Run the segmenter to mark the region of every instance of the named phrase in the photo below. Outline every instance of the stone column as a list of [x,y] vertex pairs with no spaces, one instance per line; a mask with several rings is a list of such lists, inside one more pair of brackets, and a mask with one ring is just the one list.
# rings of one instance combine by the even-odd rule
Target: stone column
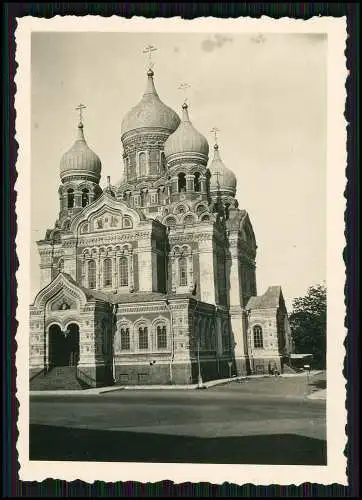
[[193,257],[191,253],[187,258],[187,262],[188,278],[187,277],[188,285],[191,292],[193,288]]
[[174,195],[178,193],[178,176],[173,176],[171,179],[172,192],[171,192],[173,196]]
[[102,275],[102,260],[100,255],[99,253],[96,263],[96,271],[97,289],[103,288],[102,287],[102,280],[101,282]]
[[201,174],[199,178],[200,184],[200,192],[202,193],[206,193],[206,176],[202,174]]
[[192,174],[186,174],[186,191],[189,192],[194,192],[194,175]]
[[82,268],[81,272],[82,274],[82,278],[81,278],[83,286],[86,287],[87,287],[88,284],[87,279],[87,262],[83,256],[83,260],[81,264]]
[[133,260],[133,249],[131,249],[129,253],[128,259],[128,263],[129,269],[128,267],[129,275],[129,291],[134,291],[134,279]]
[[74,207],[82,207],[82,193],[78,191],[75,191],[74,196]]
[[216,301],[215,286],[215,274],[213,245],[212,236],[212,232],[204,234],[204,238],[199,243],[199,266],[201,279],[200,280],[200,300],[214,305]]
[[171,260],[172,278],[172,292],[176,292],[177,283],[176,278],[176,273],[177,259],[173,256],[171,256]]
[[113,281],[112,285],[113,289],[117,289],[118,287],[118,273],[117,258],[115,254],[113,256]]

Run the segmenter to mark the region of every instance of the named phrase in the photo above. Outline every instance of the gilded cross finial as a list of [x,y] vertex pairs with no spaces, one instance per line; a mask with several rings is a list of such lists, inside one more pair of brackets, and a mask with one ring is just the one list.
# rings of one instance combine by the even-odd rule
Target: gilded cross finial
[[214,141],[217,146],[218,137],[218,133],[220,130],[216,127],[212,127],[214,128],[210,131],[214,136]]
[[178,89],[184,92],[184,104],[186,104],[188,100],[187,95],[187,93],[188,89],[192,86],[189,84],[184,82],[179,85]]
[[148,54],[149,60],[149,69],[151,69],[154,67],[154,63],[152,60],[152,52],[158,50],[155,46],[151,45],[147,45],[143,51],[143,53],[144,53]]
[[79,124],[81,125],[83,124],[82,119],[83,121],[83,109],[87,108],[86,107],[85,105],[81,104],[80,104],[75,108],[78,112],[79,110]]

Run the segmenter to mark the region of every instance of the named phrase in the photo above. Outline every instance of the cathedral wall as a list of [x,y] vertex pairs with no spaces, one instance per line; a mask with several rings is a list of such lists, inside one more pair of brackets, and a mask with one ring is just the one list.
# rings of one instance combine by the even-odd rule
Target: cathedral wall
[[45,352],[44,318],[44,314],[41,310],[31,307],[30,310],[30,318],[29,325],[30,329],[29,342],[29,352],[30,356],[29,360],[30,368],[34,370],[34,373],[44,368]]
[[[263,369],[266,374],[275,364],[277,368],[281,372],[281,353],[279,350],[279,337],[277,315],[277,309],[251,309],[249,317],[249,329],[248,333],[249,337],[249,343],[250,355],[255,372],[262,371]],[[262,347],[256,345],[257,340],[255,339],[254,328],[256,327],[261,327],[262,331]]]
[[203,302],[214,304],[216,303],[215,282],[215,272],[214,255],[212,238],[199,241],[199,258],[200,280],[200,297]]

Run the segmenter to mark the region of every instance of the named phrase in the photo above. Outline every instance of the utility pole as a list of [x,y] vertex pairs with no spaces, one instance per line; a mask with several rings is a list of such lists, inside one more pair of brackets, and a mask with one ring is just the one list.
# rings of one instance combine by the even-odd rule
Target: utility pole
[[202,376],[201,373],[200,356],[200,342],[199,337],[198,335],[197,348],[197,353],[198,371],[198,388],[201,388],[203,384]]

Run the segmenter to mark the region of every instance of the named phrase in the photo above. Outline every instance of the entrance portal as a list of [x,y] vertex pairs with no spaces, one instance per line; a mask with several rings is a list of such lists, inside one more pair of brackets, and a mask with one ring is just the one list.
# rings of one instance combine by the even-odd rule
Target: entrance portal
[[52,325],[49,329],[49,364],[51,367],[60,366],[77,366],[79,359],[79,326],[73,323],[68,326],[66,330],[62,331],[58,325]]

